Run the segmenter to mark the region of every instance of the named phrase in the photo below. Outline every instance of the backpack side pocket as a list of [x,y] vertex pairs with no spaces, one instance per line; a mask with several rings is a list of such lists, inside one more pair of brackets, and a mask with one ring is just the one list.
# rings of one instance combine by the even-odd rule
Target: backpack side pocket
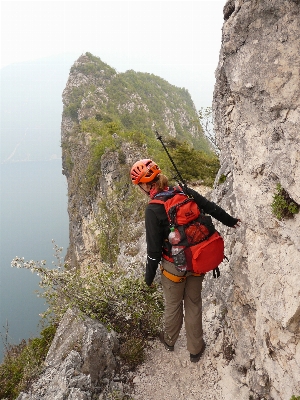
[[190,248],[192,255],[192,266],[193,272],[198,273],[205,273],[210,271],[216,268],[223,261],[224,257],[224,240],[217,231],[208,239],[194,246],[191,246]]

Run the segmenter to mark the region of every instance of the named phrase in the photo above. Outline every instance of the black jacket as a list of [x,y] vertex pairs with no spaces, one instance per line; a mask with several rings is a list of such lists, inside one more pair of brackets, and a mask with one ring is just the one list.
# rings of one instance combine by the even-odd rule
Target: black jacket
[[[145,215],[146,238],[147,248],[147,258],[145,280],[147,285],[151,285],[155,276],[157,268],[162,256],[162,252],[164,241],[167,241],[170,230],[168,218],[163,204],[150,203],[146,208]],[[222,223],[227,226],[232,227],[238,222],[238,219],[232,217],[220,207],[214,203],[208,200],[193,189],[188,188],[188,193],[193,197],[199,208]]]

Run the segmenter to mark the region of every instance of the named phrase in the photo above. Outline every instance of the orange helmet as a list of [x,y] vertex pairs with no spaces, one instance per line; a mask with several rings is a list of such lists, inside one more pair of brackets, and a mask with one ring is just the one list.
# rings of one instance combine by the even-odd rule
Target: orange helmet
[[138,161],[132,166],[130,176],[131,174],[131,179],[133,184],[145,183],[150,182],[161,172],[157,164],[150,159],[143,159]]

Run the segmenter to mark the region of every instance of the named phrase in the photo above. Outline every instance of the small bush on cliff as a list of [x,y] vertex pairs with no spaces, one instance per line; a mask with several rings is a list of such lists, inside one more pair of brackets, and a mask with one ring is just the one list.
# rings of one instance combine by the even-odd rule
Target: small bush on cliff
[[68,105],[64,105],[63,115],[67,117],[70,117],[72,120],[77,121],[78,115],[78,111],[80,107],[82,99],[83,99],[85,91],[85,88],[81,86],[82,87],[75,87],[72,89],[72,93],[70,94],[69,99]]
[[219,185],[223,184],[226,180],[227,179],[227,175],[223,174],[222,174],[219,179],[218,183]]
[[[29,269],[41,277],[40,286],[43,290],[41,296],[46,298],[49,307],[43,316],[56,325],[69,307],[78,309],[84,314],[101,322],[110,329],[114,330],[119,333],[119,338],[121,345],[121,356],[129,366],[133,367],[143,360],[144,349],[146,345],[146,340],[157,335],[160,329],[163,310],[163,299],[161,291],[157,287],[149,288],[142,279],[126,275],[126,271],[104,267],[100,269],[91,266],[82,274],[78,271],[71,271],[61,265],[56,268],[50,269],[46,268],[45,261],[38,262],[32,261],[26,262],[17,256],[12,262],[12,266]],[[131,341],[135,337],[135,344]]]
[[0,366],[0,399],[5,399],[12,400],[16,398],[21,391],[25,391],[33,380],[41,371],[43,367],[43,362],[45,359],[49,348],[56,332],[56,326],[52,325],[44,329],[38,338],[30,339],[27,341],[23,340],[19,345],[10,345],[6,344],[6,349],[3,362]]
[[271,205],[273,214],[280,220],[293,217],[294,215],[295,214],[299,212],[299,205],[292,199],[284,188],[278,183],[276,188],[276,192],[273,197],[273,201]]
[[119,230],[119,217],[120,211],[111,205],[109,200],[106,201],[102,200],[99,204],[99,209],[100,211],[96,219],[99,227],[98,243],[102,261],[112,267],[116,261],[119,253],[119,236],[118,238]]
[[177,144],[175,148],[170,151],[175,163],[185,180],[190,181],[195,181],[200,180],[203,184],[207,186],[212,187],[217,173],[220,167],[219,160],[217,156],[213,154],[207,154],[202,151],[196,150],[185,142]]

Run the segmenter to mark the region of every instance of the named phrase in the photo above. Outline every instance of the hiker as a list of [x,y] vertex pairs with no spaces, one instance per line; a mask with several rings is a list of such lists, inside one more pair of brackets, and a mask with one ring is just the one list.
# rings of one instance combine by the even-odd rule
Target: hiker
[[[131,171],[131,179],[133,184],[137,185],[144,193],[150,197],[150,201],[145,210],[145,219],[147,250],[145,281],[148,286],[152,285],[159,264],[161,261],[161,279],[165,301],[164,322],[164,331],[160,333],[159,339],[168,351],[174,351],[174,346],[178,338],[183,322],[183,304],[185,312],[185,322],[187,341],[187,349],[190,354],[190,362],[198,362],[205,349],[205,343],[203,339],[202,320],[202,300],[201,296],[202,284],[205,274],[195,274],[191,272],[179,272],[175,267],[174,263],[170,261],[170,246],[168,239],[170,228],[168,217],[163,204],[151,203],[151,199],[160,193],[171,190],[166,176],[162,174],[160,169],[156,163],[150,159],[142,159],[133,165]],[[200,210],[210,215],[229,227],[237,227],[240,220],[232,217],[221,208],[201,195],[191,188],[187,188],[189,196],[194,198]]]

